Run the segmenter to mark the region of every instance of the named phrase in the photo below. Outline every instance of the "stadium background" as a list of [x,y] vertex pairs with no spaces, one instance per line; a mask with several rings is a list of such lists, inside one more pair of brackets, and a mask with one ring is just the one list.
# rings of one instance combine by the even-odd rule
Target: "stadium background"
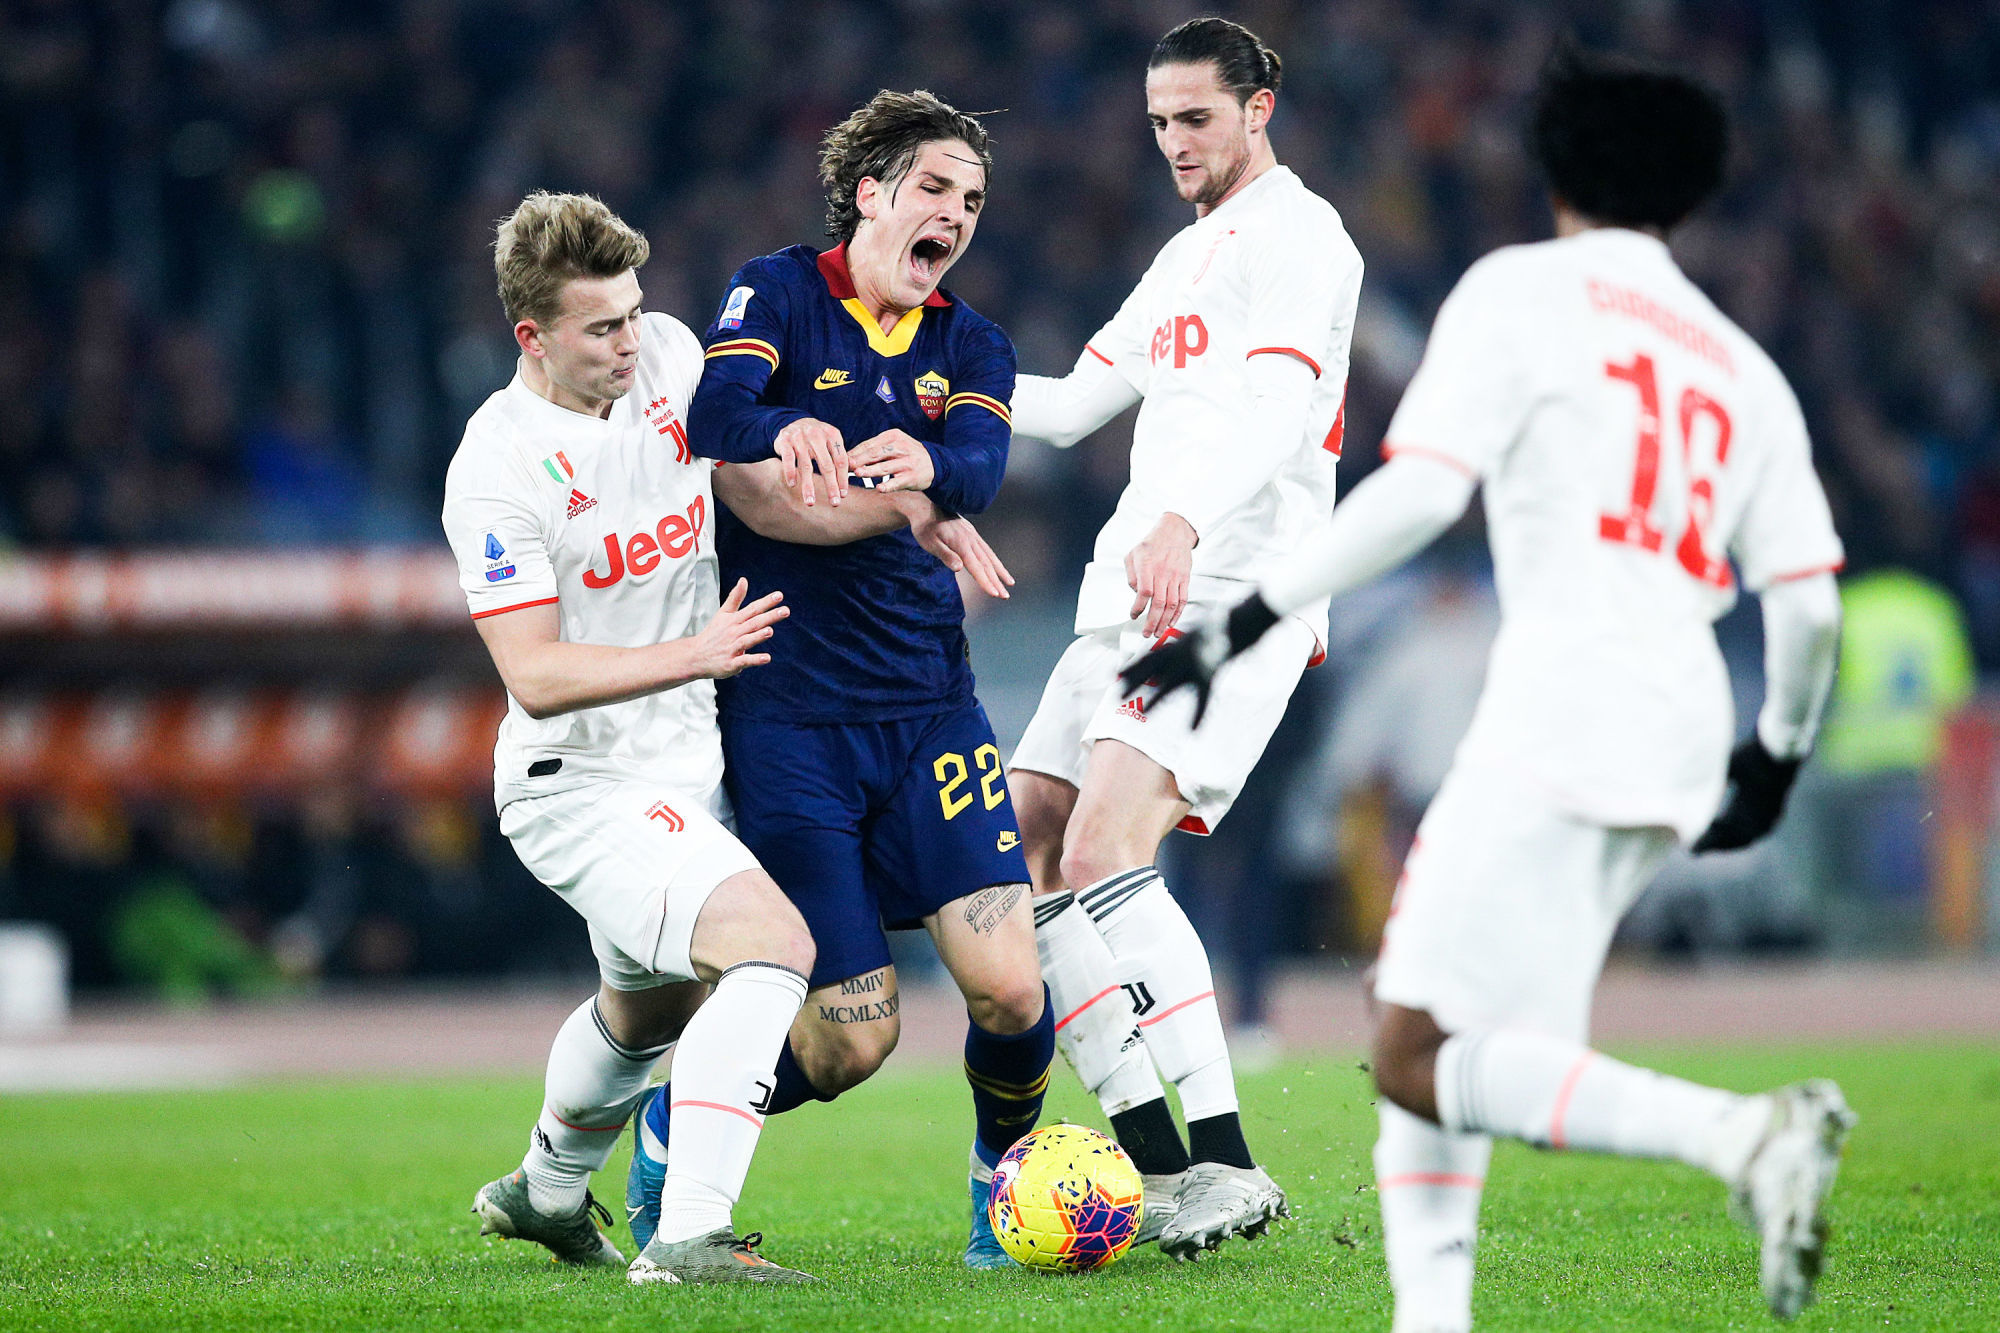
[[[822,235],[815,152],[822,131],[877,88],[923,86],[990,117],[997,161],[989,210],[949,286],[1013,334],[1024,370],[1059,374],[1185,217],[1145,129],[1139,78],[1150,42],[1192,9],[1163,3],[670,3],[20,0],[0,26],[0,456],[0,919],[53,926],[83,991],[196,999],[492,975],[584,985],[591,961],[576,919],[523,873],[493,826],[489,752],[499,690],[455,589],[436,520],[443,473],[466,415],[511,374],[512,350],[490,277],[491,226],[530,188],[595,191],[651,237],[647,303],[701,327],[742,259]],[[1739,120],[1730,189],[1676,240],[1686,269],[1778,359],[1802,397],[1849,558],[1847,656],[1833,726],[1778,845],[1709,864],[1675,863],[1627,928],[1629,956],[1790,958],[1992,952],[2000,919],[1988,848],[1999,732],[1976,684],[2000,667],[2000,145],[2000,18],[1969,2],[1489,4],[1222,5],[1282,52],[1286,76],[1272,135],[1281,159],[1338,206],[1369,265],[1349,392],[1344,487],[1364,475],[1438,302],[1473,257],[1549,227],[1517,130],[1538,62],[1558,31],[1692,65],[1722,90]],[[1212,841],[1174,840],[1175,882],[1215,947],[1242,1024],[1259,1022],[1268,978],[1366,956],[1407,838],[1475,695],[1492,604],[1475,518],[1417,568],[1338,605],[1331,664],[1311,674],[1244,804]],[[1124,479],[1129,420],[1067,454],[1022,442],[985,529],[1021,582],[1011,603],[972,606],[975,665],[1004,740],[1017,736],[1064,641],[1076,575]],[[1754,606],[1722,625],[1745,719],[1760,695]]]

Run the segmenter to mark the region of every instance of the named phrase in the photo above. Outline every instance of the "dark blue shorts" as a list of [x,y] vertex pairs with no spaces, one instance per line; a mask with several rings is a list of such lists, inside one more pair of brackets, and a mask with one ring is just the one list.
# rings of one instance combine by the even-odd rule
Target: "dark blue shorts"
[[949,712],[915,719],[839,725],[798,725],[725,717],[722,728],[727,784],[741,839],[801,912],[818,949],[811,984],[816,988],[873,971],[891,962],[884,930],[913,928],[948,903],[989,886],[1028,882],[1028,872],[993,730],[982,707],[975,701]]

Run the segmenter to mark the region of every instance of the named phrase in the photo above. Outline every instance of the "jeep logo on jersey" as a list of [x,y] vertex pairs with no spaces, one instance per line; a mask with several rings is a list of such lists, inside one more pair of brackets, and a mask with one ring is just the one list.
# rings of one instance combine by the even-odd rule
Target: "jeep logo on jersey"
[[662,557],[680,559],[698,551],[706,516],[706,498],[697,495],[683,514],[670,514],[662,518],[653,532],[641,531],[622,541],[617,533],[609,533],[603,538],[608,571],[600,575],[592,566],[585,566],[582,576],[583,586],[593,589],[610,587],[623,579],[629,570],[635,578],[649,574],[660,564]]
[[1150,361],[1157,364],[1171,355],[1176,369],[1185,368],[1189,360],[1199,357],[1207,350],[1209,339],[1208,331],[1198,315],[1175,316],[1155,329],[1150,348]]
[[943,414],[949,393],[949,381],[933,369],[916,379],[914,385],[919,405],[929,419],[936,420]]

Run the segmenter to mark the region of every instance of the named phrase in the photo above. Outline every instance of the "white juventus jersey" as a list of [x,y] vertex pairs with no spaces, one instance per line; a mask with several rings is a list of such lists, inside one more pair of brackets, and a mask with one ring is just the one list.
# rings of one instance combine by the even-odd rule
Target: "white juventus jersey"
[[1711,626],[1736,600],[1733,555],[1749,588],[1837,568],[1844,556],[1811,462],[1804,421],[1792,391],[1771,360],[1679,271],[1663,243],[1635,230],[1595,229],[1568,238],[1499,250],[1473,265],[1440,309],[1422,364],[1394,416],[1383,452],[1427,453],[1481,479],[1502,615],[1481,701],[1459,755],[1521,775],[1575,816],[1606,826],[1664,825],[1695,837],[1719,806],[1734,726],[1727,676]]
[[[1328,521],[1333,503],[1351,339],[1364,264],[1335,211],[1286,168],[1274,167],[1169,241],[1112,320],[1090,340],[1087,350],[1112,366],[1144,396],[1134,431],[1130,482],[1095,545],[1080,595],[1076,629],[1081,634],[1127,622],[1132,600],[1123,560],[1167,512],[1179,513],[1197,530],[1191,594],[1198,600],[1234,601],[1245,589],[1213,580],[1254,581],[1275,570]],[[1317,376],[1305,433],[1290,441],[1243,440],[1243,422],[1252,399],[1247,360],[1262,353],[1297,357]],[[1218,509],[1216,477],[1231,467],[1251,469],[1266,480],[1246,500]],[[1301,615],[1325,641],[1324,602]]]
[[[636,647],[687,636],[707,626],[719,607],[718,574],[712,539],[711,464],[690,454],[683,424],[702,369],[702,347],[685,325],[661,313],[645,314],[635,383],[604,420],[559,407],[529,389],[518,375],[473,415],[447,474],[443,519],[474,619],[532,606],[556,605],[563,641]],[[535,720],[511,697],[495,750],[497,806],[611,775],[642,777],[690,792],[707,792],[720,781],[722,766],[712,681],[701,680],[636,699]],[[530,777],[529,766],[560,760],[554,772]]]

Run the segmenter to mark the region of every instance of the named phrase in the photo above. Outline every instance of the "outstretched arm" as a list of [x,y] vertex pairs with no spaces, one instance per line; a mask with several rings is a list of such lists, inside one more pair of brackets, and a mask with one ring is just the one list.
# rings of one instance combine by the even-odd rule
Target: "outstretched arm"
[[1018,376],[1012,405],[1014,434],[1040,439],[1058,448],[1068,448],[1140,400],[1140,392],[1101,355],[1086,346],[1069,375],[1059,378],[1030,375]]
[[1427,453],[1395,455],[1337,507],[1326,531],[1299,551],[1289,569],[1265,581],[1259,591],[1233,609],[1222,625],[1205,624],[1141,657],[1121,673],[1129,692],[1152,686],[1150,703],[1184,685],[1197,689],[1197,725],[1214,675],[1227,660],[1248,650],[1281,618],[1332,593],[1345,591],[1385,573],[1428,545],[1464,512],[1476,480],[1462,465]]
[[507,689],[529,715],[537,719],[633,699],[706,678],[725,678],[769,661],[769,655],[750,650],[771,636],[773,625],[790,614],[777,591],[744,606],[748,583],[740,579],[708,626],[694,635],[647,646],[627,647],[562,641],[557,606],[542,603],[478,619],[476,624]]

